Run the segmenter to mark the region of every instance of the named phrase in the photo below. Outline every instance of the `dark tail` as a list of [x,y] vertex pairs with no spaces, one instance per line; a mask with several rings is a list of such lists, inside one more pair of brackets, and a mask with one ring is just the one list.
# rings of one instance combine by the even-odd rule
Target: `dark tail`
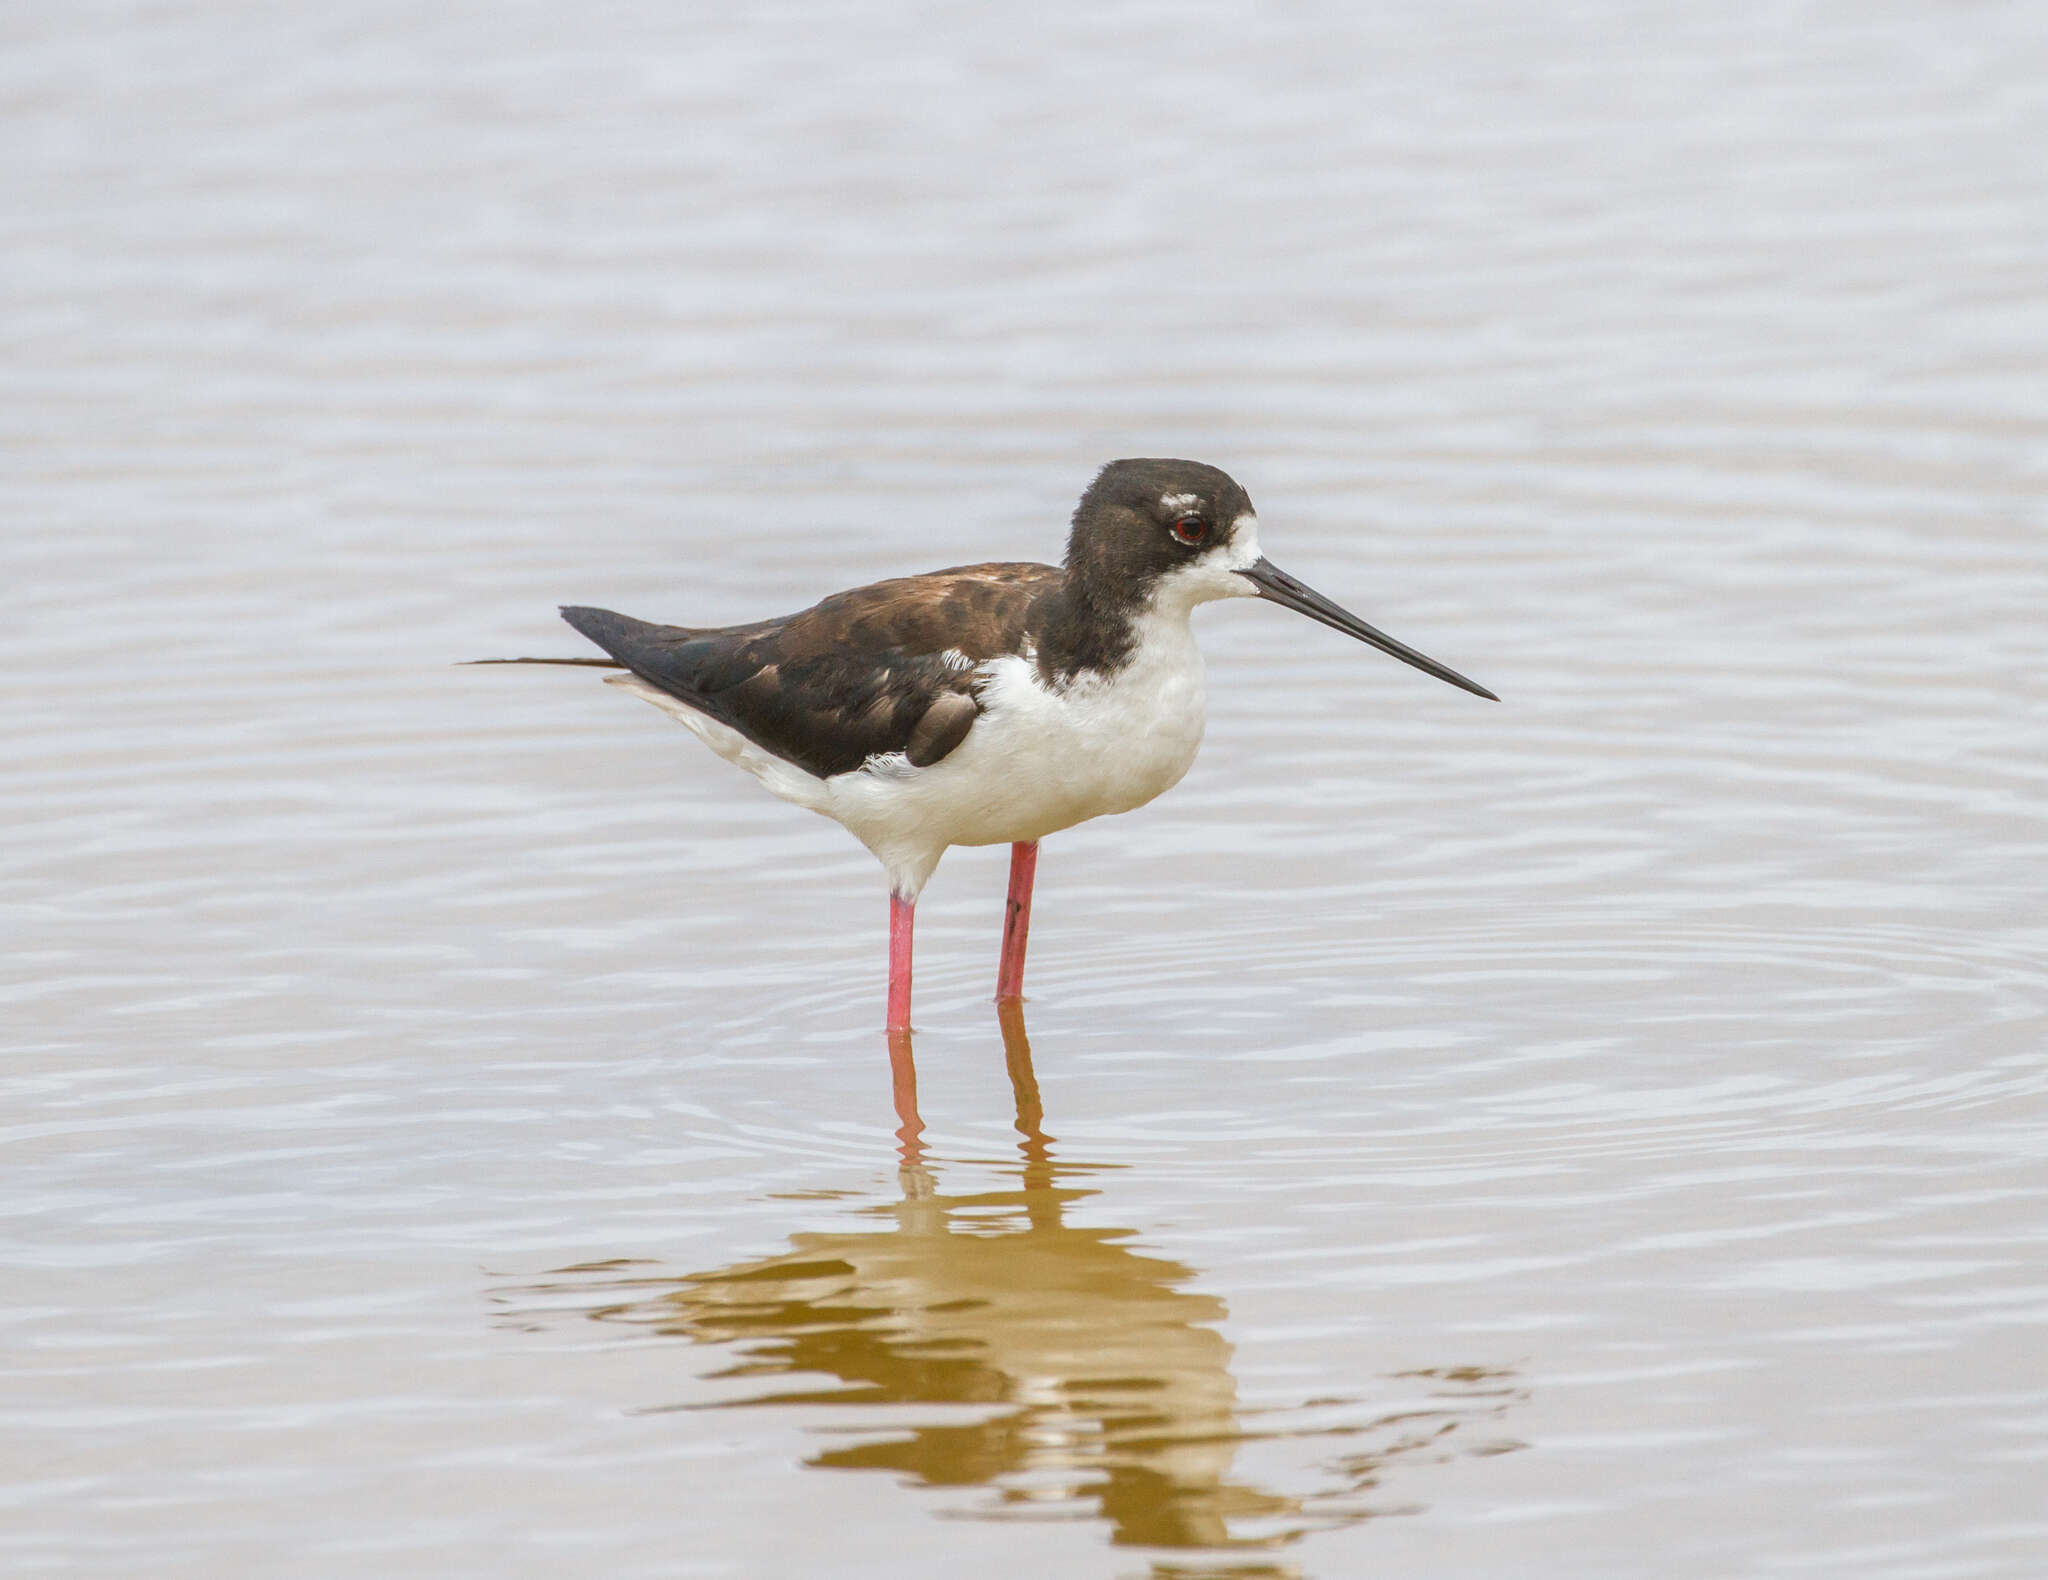
[[612,656],[606,657],[488,659],[469,662],[504,664],[544,664],[631,670],[665,689],[676,689],[679,695],[687,691],[689,675],[676,667],[677,649],[703,634],[691,629],[653,624],[607,610],[581,606],[565,606],[559,612],[572,627]]
[[567,623],[625,667],[639,669],[643,660],[664,656],[699,633],[692,630],[646,622],[605,609],[585,606],[562,606],[559,612]]

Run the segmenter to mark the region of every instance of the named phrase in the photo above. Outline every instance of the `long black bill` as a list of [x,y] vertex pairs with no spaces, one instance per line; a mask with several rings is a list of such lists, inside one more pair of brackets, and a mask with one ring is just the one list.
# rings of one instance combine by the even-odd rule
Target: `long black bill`
[[1483,698],[1498,701],[1496,694],[1385,634],[1345,610],[1261,557],[1250,568],[1237,572],[1255,585],[1261,598],[1272,601],[1369,644],[1426,673]]

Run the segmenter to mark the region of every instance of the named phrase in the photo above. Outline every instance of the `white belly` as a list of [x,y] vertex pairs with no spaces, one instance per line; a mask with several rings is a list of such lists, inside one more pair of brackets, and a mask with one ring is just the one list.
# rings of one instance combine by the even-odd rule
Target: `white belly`
[[719,755],[754,774],[773,794],[839,821],[882,860],[894,890],[914,898],[948,846],[1032,841],[1092,818],[1139,808],[1180,781],[1197,756],[1205,725],[1204,669],[1184,608],[1145,621],[1133,660],[1113,676],[1086,674],[1065,690],[1047,690],[1029,658],[1005,658],[980,666],[982,713],[958,748],[930,768],[912,768],[902,755],[875,759],[861,769],[821,779],[758,747],[738,733],[629,674],[609,679],[683,722]]
[[941,762],[921,770],[887,759],[826,781],[829,811],[883,860],[896,887],[915,894],[947,846],[1033,841],[1094,817],[1135,809],[1180,782],[1197,756],[1206,720],[1202,662],[1183,616],[1177,641],[1144,643],[1130,665],[1113,676],[1085,676],[1063,692],[1042,687],[1030,660],[1001,659],[984,667],[983,712],[960,746]]

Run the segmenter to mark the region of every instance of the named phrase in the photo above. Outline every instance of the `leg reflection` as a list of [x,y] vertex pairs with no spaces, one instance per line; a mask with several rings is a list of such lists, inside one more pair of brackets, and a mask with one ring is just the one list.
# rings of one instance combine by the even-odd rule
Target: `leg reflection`
[[[1489,1426],[1524,1396],[1513,1374],[1469,1365],[1350,1378],[1342,1394],[1323,1386],[1302,1406],[1266,1403],[1250,1424],[1238,1399],[1222,1301],[1193,1266],[1143,1246],[1140,1226],[1121,1226],[1109,1192],[1120,1166],[1055,1158],[1020,1005],[998,1010],[1021,1159],[927,1161],[909,1031],[888,1037],[902,1189],[849,1203],[840,1221],[791,1233],[785,1250],[691,1273],[606,1261],[558,1270],[544,1281],[499,1291],[509,1326],[564,1312],[718,1349],[679,1403],[662,1373],[649,1409],[786,1409],[831,1438],[803,1461],[820,1469],[875,1472],[931,1488],[987,1488],[984,1498],[949,1512],[1027,1522],[1085,1510],[1114,1545],[1213,1550],[1280,1547],[1309,1533],[1413,1506],[1384,1501],[1380,1484],[1396,1467],[1506,1451]],[[1273,1481],[1236,1463],[1246,1442],[1314,1444],[1309,1463]],[[1177,1571],[1281,1578],[1293,1571],[1245,1556],[1229,1568]]]
[[1055,1139],[1042,1130],[1043,1110],[1024,1019],[1022,1002],[1014,999],[998,1003],[998,1019],[1004,1045],[1007,1070],[1012,1084],[1016,1110],[1015,1127],[1023,1139],[1019,1147],[1028,1163],[1043,1164],[1050,1161],[1049,1145]]
[[899,1144],[900,1171],[907,1196],[920,1197],[930,1194],[933,1186],[924,1164],[925,1150],[921,1140],[925,1127],[918,1109],[912,1034],[907,1027],[887,1032],[892,1080],[892,1098],[899,1125],[896,1134]]

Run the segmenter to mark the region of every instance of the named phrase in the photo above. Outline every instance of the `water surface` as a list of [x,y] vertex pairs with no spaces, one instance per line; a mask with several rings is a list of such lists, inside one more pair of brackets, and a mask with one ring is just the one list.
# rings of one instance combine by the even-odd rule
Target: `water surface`
[[[2031,7],[1181,8],[1052,11],[1030,27],[956,8],[720,14],[621,7],[176,9],[18,8],[0,50],[0,524],[6,1212],[0,1565],[27,1575],[1306,1575],[2034,1576],[2048,1435],[2048,895],[2048,196],[2048,33]],[[1269,607],[1207,609],[1210,739],[1188,781],[1152,807],[1046,843],[1024,1024],[991,1009],[1003,853],[954,851],[924,898],[915,1049],[882,1039],[884,900],[875,864],[835,827],[771,801],[651,710],[576,673],[455,668],[473,655],[576,651],[561,601],[708,624],[786,610],[859,579],[993,557],[1052,557],[1091,468],[1116,454],[1192,454],[1247,484],[1278,562],[1504,697],[1490,706]]]

